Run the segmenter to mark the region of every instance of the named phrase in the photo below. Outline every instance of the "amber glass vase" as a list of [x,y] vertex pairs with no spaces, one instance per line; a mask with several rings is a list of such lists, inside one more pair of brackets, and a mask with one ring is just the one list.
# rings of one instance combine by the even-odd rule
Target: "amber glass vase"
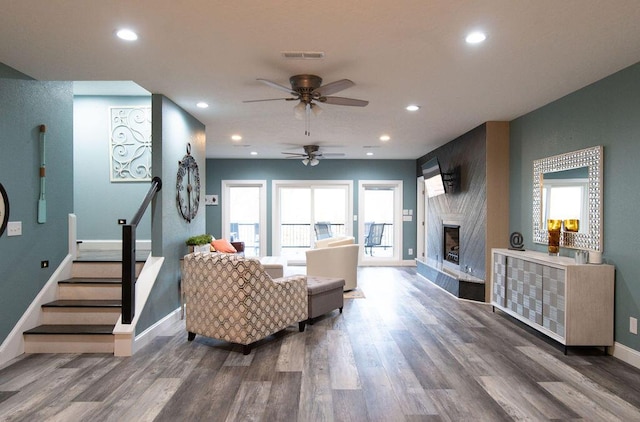
[[577,219],[565,219],[563,223],[564,225],[564,231],[569,232],[578,232],[579,230],[579,220]]
[[548,251],[549,255],[559,255],[560,234],[562,226],[562,220],[550,219],[547,221],[548,235]]

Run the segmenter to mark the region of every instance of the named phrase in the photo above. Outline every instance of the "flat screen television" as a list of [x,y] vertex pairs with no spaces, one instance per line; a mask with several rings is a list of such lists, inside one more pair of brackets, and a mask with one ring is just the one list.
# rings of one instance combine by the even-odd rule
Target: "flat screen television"
[[437,196],[446,193],[445,186],[438,160],[434,157],[422,165],[422,170],[425,182],[426,193],[429,198]]

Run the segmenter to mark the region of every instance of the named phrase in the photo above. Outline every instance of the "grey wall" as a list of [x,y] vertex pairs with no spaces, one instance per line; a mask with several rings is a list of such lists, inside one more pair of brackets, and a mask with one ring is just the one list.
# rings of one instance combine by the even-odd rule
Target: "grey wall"
[[[403,180],[402,209],[411,209],[416,210],[416,189],[415,160],[324,160],[316,167],[307,167],[301,164],[300,160],[271,160],[249,159],[245,160],[223,159],[207,159],[207,194],[217,194],[221,203],[224,199],[221,190],[221,180],[267,180],[267,220],[272,221],[271,209],[272,203],[271,181],[276,180],[354,180],[354,212],[358,211],[358,196],[357,187],[360,180]],[[409,248],[416,249],[416,225],[415,221],[403,223],[403,259],[408,260],[415,258],[406,254]],[[209,206],[206,210],[206,232],[213,234],[221,234],[221,207]],[[268,227],[267,254],[271,254],[271,227]],[[357,225],[354,225],[354,234],[358,239]]]
[[[636,64],[613,75],[517,119],[511,122],[510,167],[511,180],[510,195],[510,231],[520,231],[525,236],[525,248],[546,251],[546,245],[532,244],[532,160],[598,145],[604,145],[604,261],[616,266],[615,323],[615,340],[640,352],[640,337],[629,333],[629,316],[640,318],[640,267],[638,260],[640,245],[638,238],[637,211],[640,207],[640,198],[638,162],[640,155],[640,64]],[[562,254],[570,253],[563,249]]]
[[[0,343],[4,340],[19,319],[68,252],[68,214],[73,211],[73,128],[73,99],[71,83],[55,82],[42,82],[12,79],[0,79],[0,181],[7,191],[10,201],[10,221],[22,221],[22,236],[7,237],[6,231],[0,238]],[[42,123],[47,126],[46,139],[46,177],[47,221],[43,224],[37,224],[37,206],[40,186],[39,127]],[[40,269],[41,260],[49,260],[49,268]]]
[[448,172],[456,167],[460,167],[460,179],[459,192],[437,196],[428,200],[426,209],[427,257],[441,263],[444,257],[443,244],[443,222],[448,221],[460,223],[460,268],[470,267],[475,277],[485,279],[485,260],[487,219],[486,196],[486,124],[478,127],[418,159],[418,171],[421,176],[420,165],[436,156],[443,172]]
[[[151,106],[151,97],[91,96],[75,96],[74,102],[74,212],[77,217],[77,236],[79,240],[122,240],[122,226],[117,224],[118,219],[123,218],[130,222],[148,190],[150,182],[119,182],[115,183],[110,181],[110,122],[109,107],[122,106]],[[137,240],[151,240],[151,226],[150,211],[144,215],[137,229]]]
[[[185,241],[190,236],[205,233],[204,193],[206,189],[205,126],[163,95],[153,94],[152,98],[153,165],[153,175],[161,178],[163,182],[162,187],[152,204],[152,255],[165,258],[163,266],[136,328],[138,334],[174,310],[179,307],[179,293],[180,259],[187,253]],[[176,203],[176,180],[179,161],[185,156],[187,143],[191,143],[191,153],[199,167],[201,178],[200,208],[194,220],[188,223],[179,215]]]

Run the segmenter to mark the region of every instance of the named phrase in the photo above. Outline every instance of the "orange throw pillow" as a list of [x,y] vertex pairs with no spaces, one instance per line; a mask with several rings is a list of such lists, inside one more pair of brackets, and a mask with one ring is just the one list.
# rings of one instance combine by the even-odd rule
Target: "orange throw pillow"
[[236,250],[230,242],[225,239],[219,239],[211,241],[211,244],[215,250],[215,251],[223,253],[234,253],[238,252]]

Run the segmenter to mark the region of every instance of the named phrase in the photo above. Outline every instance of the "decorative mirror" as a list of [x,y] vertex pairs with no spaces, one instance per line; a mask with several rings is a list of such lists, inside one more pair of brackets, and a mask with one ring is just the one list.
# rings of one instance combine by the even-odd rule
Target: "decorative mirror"
[[533,161],[533,242],[548,244],[547,219],[579,220],[579,228],[574,231],[563,230],[560,239],[560,247],[602,251],[602,228],[603,146],[597,146],[541,159]]

